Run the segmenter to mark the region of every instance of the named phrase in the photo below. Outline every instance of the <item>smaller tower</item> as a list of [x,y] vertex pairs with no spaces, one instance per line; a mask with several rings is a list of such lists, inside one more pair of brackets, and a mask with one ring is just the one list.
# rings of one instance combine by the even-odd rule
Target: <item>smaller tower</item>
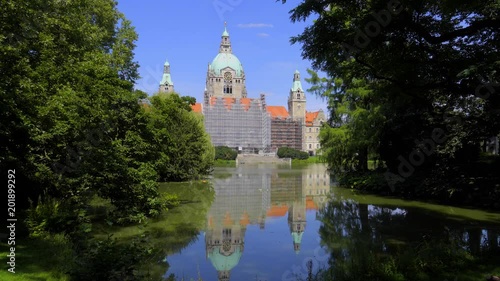
[[171,79],[170,69],[170,65],[168,61],[169,60],[167,60],[164,65],[164,68],[162,80],[161,80],[159,88],[159,92],[174,92],[174,85]]
[[300,79],[300,74],[297,69],[294,74],[293,82],[292,87],[290,91],[288,102],[288,106],[289,112],[293,120],[302,120],[302,122],[305,122],[306,108],[306,99],[305,94],[302,87]]

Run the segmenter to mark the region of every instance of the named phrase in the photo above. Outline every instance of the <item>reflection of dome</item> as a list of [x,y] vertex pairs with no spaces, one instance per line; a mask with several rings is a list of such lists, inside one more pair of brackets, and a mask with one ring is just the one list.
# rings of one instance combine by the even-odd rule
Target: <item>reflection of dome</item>
[[300,251],[300,248],[302,237],[304,233],[305,232],[292,232],[292,234],[294,249],[294,250],[297,255]]
[[243,68],[241,63],[239,59],[234,55],[230,53],[219,53],[214,59],[211,65],[210,64],[210,69],[215,72],[216,75],[220,75],[221,70],[227,67],[229,67],[235,71],[237,77],[241,77],[243,72]]
[[236,247],[235,252],[228,256],[226,256],[220,253],[219,248],[220,247],[214,247],[212,251],[208,253],[208,257],[217,271],[229,271],[233,268],[238,264],[242,254],[240,250],[240,247]]

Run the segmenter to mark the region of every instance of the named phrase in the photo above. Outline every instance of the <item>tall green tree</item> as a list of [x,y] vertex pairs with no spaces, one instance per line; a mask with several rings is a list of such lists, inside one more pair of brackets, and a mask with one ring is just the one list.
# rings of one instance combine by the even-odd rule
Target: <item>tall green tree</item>
[[190,97],[181,97],[175,93],[159,93],[150,97],[151,103],[151,107],[149,111],[150,118],[149,129],[153,133],[152,138],[157,155],[155,164],[159,172],[160,181],[180,181],[199,177],[210,172],[215,156],[215,150],[211,143],[210,137],[205,131],[202,116],[192,112],[191,106],[194,102],[194,98]]
[[366,171],[368,168],[368,155],[378,155],[379,151],[379,140],[384,118],[380,104],[373,102],[377,99],[376,90],[371,89],[364,79],[353,79],[348,87],[343,83],[342,79],[335,79],[323,77],[321,79],[316,72],[312,70],[307,70],[311,77],[305,79],[313,86],[308,91],[316,95],[325,99],[328,103],[328,107],[330,114],[330,123],[321,129],[320,138],[322,145],[322,152],[327,161],[334,172],[345,172],[354,170],[361,171]]
[[[33,214],[30,225],[36,227],[36,222],[50,230],[81,231],[80,226],[86,222],[86,212],[90,199],[96,195],[111,201],[115,208],[115,219],[122,222],[139,221],[158,214],[170,205],[158,192],[158,180],[182,180],[206,174],[213,160],[213,149],[201,126],[200,118],[189,112],[193,99],[173,97],[167,101],[153,99],[153,114],[139,103],[147,97],[145,93],[132,90],[138,76],[138,63],[134,61],[134,51],[137,34],[131,24],[117,8],[114,0],[1,0],[0,51],[0,119],[0,169],[16,169],[16,196],[19,207],[26,207],[29,200],[36,204],[46,204],[45,218]],[[165,131],[172,142],[161,143],[155,137],[162,136]],[[158,159],[168,159],[163,166]],[[50,213],[59,218],[49,219]]]
[[[435,128],[444,129],[447,141],[437,147],[423,164],[430,166],[438,160],[448,163],[473,156],[470,152],[484,139],[498,134],[500,100],[498,95],[499,29],[500,25],[498,1],[490,0],[472,2],[460,1],[364,1],[321,0],[317,1],[304,1],[290,12],[292,22],[313,19],[313,23],[300,34],[292,38],[290,42],[302,44],[303,57],[312,61],[313,68],[324,71],[329,77],[341,80],[346,94],[348,90],[359,91],[360,80],[369,96],[359,93],[367,106],[383,117],[380,130],[374,135],[380,155],[390,169],[395,171],[400,163],[399,156],[406,157],[417,148],[416,144],[430,137]],[[346,128],[346,133],[359,134],[354,131],[371,124],[358,123],[355,127]],[[365,131],[361,131],[369,134],[361,135],[370,139],[371,135]],[[333,136],[347,139],[347,135]]]

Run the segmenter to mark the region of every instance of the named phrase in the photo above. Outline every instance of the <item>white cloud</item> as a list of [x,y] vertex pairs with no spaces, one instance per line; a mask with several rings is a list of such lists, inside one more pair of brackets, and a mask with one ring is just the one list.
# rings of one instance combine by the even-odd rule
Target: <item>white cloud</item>
[[271,35],[267,33],[258,33],[257,36],[262,37],[268,37]]
[[238,27],[241,28],[259,28],[270,27],[270,28],[274,27],[273,24],[261,23],[250,23],[246,24],[238,24]]

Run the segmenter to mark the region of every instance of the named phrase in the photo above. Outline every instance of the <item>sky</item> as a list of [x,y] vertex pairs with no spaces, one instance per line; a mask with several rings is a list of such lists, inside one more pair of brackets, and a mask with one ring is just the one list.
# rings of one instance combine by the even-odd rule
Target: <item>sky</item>
[[[310,87],[304,79],[308,77],[306,69],[311,68],[311,63],[301,58],[301,44],[291,45],[290,38],[299,34],[313,21],[292,23],[288,12],[299,4],[300,0],[290,0],[285,4],[271,0],[185,0],[181,1],[167,0],[118,0],[118,8],[132,23],[139,37],[136,43],[135,59],[140,65],[139,73],[141,77],[136,84],[136,88],[151,94],[157,91],[162,77],[164,61],[168,60],[171,66],[171,73],[175,91],[181,94],[195,97],[198,102],[203,100],[207,67],[217,55],[225,22],[231,39],[233,54],[237,56],[241,62],[246,76],[246,85],[249,98],[258,98],[261,93],[266,94],[266,104],[287,106],[287,100],[292,83],[294,71],[298,70],[301,74],[302,85],[305,91]],[[306,93],[307,103],[305,108],[309,111],[326,110],[326,103],[311,94]]]

